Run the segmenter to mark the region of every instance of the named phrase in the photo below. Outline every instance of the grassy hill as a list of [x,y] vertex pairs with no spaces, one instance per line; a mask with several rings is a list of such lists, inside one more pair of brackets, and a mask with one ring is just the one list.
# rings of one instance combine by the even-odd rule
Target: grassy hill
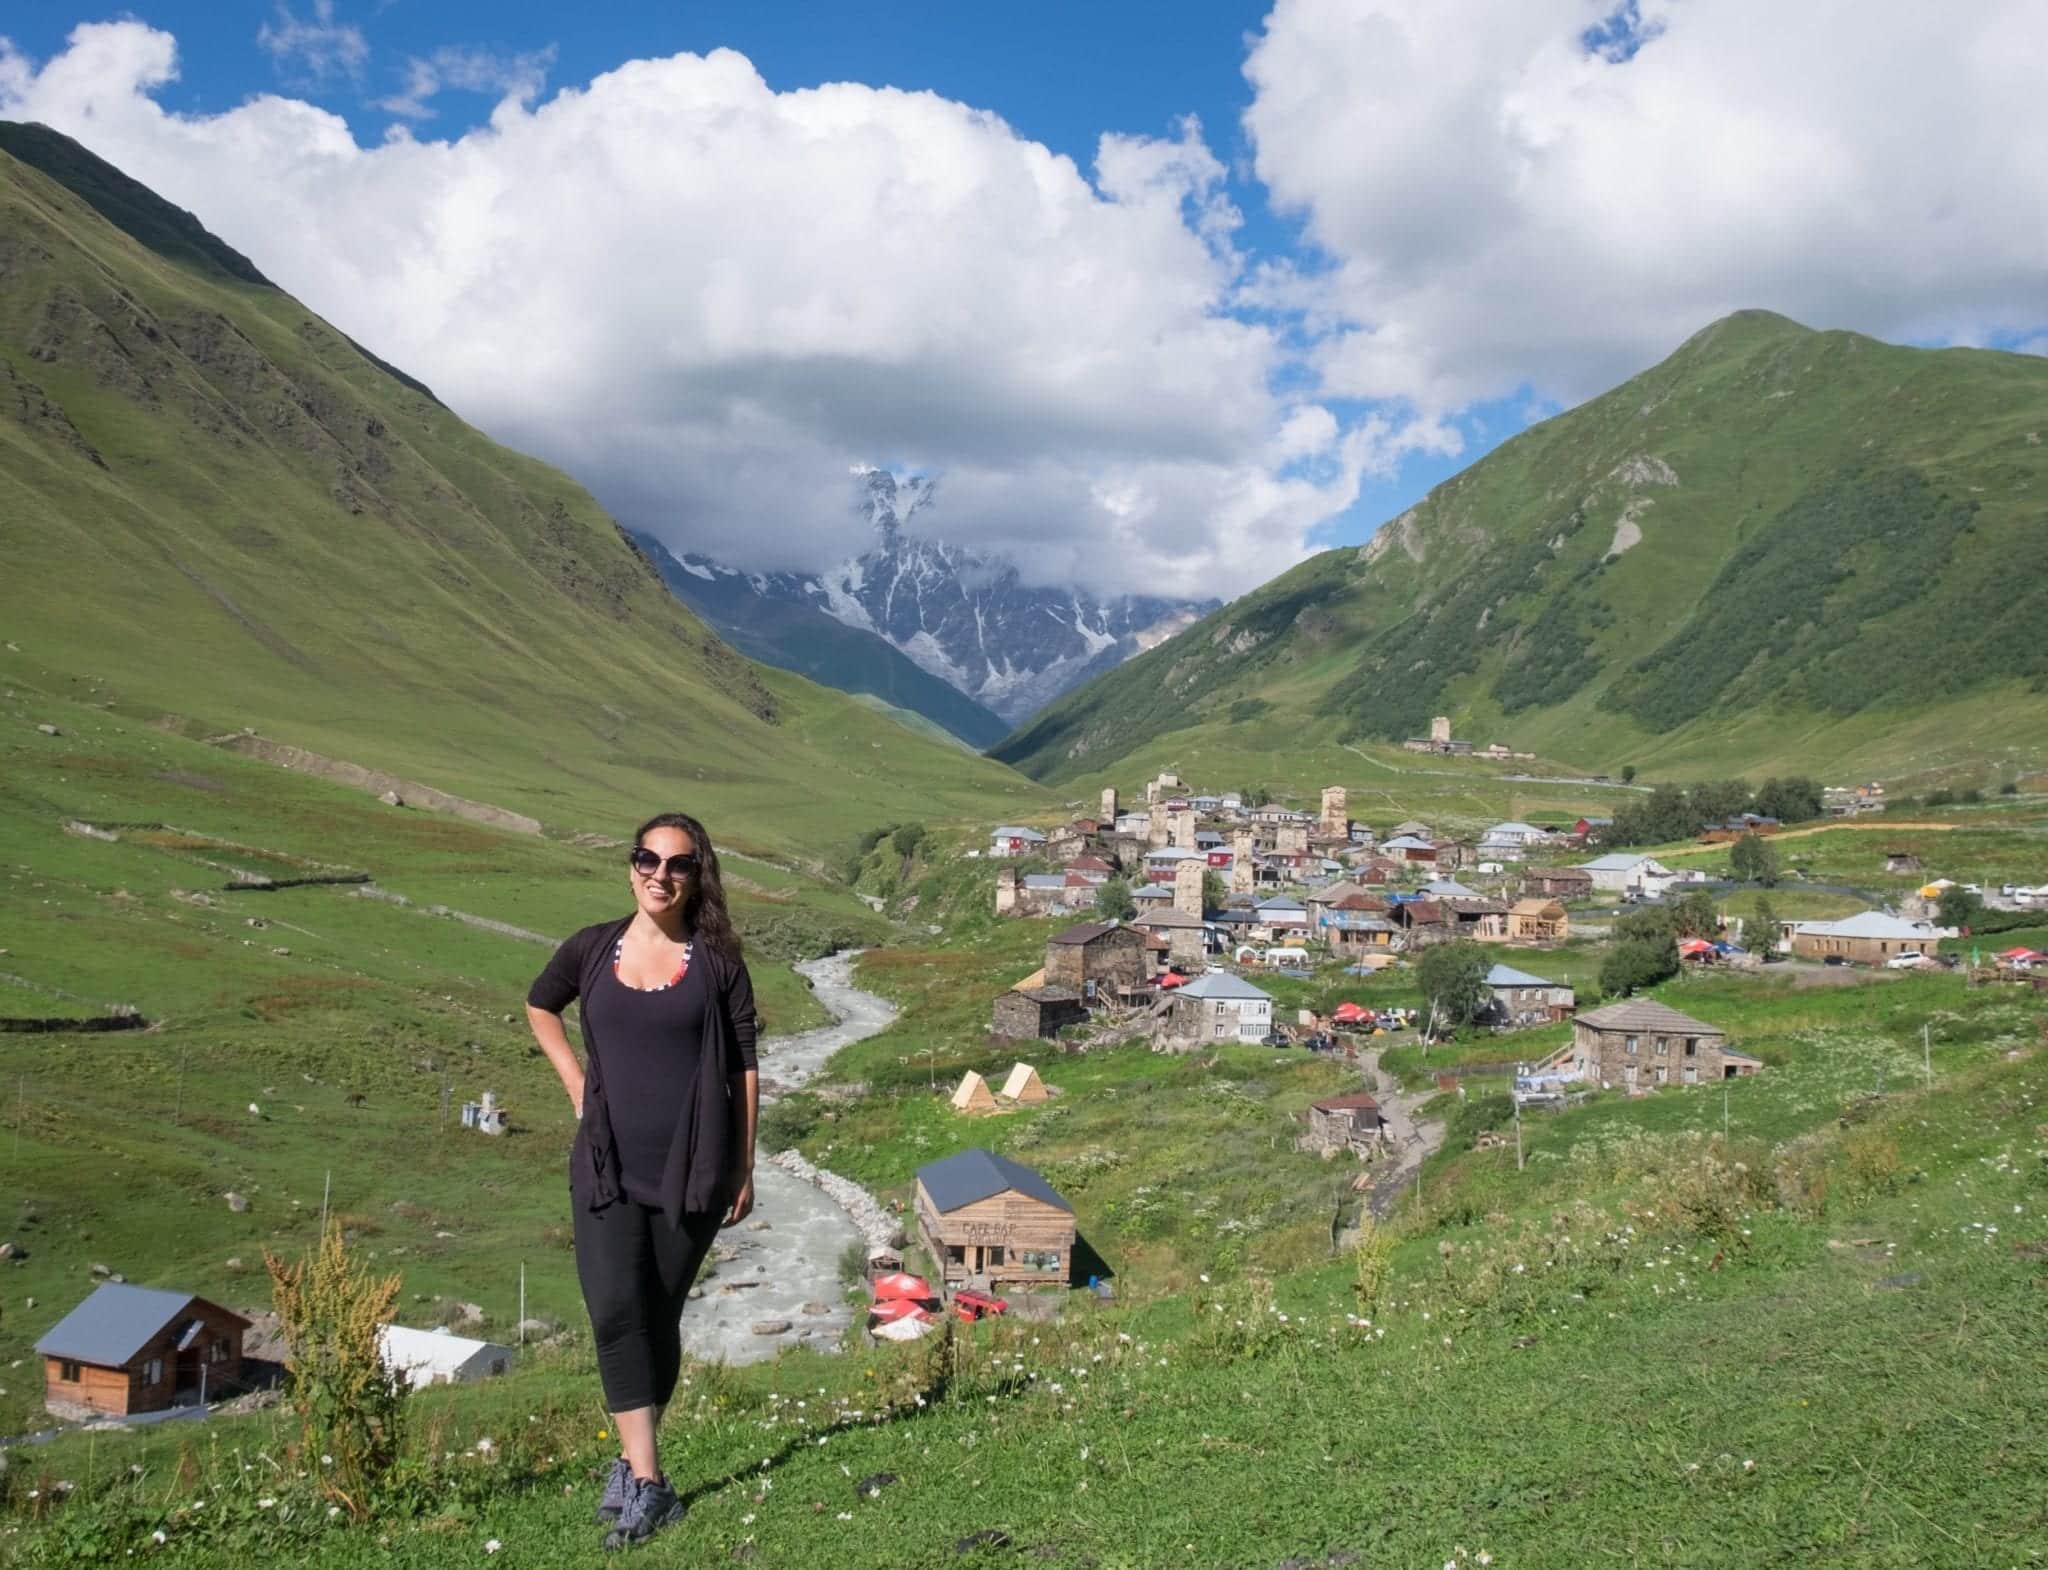
[[1524,432],[1437,489],[1362,548],[1325,552],[1047,709],[991,753],[1049,781],[1099,774],[1138,748],[1171,756],[1239,727],[1341,742],[1423,735],[1432,714],[1451,714],[1457,733],[1610,771],[1626,761],[1677,773],[1817,767],[1886,777],[1995,779],[2048,767],[2048,573],[2038,545],[2048,500],[2048,361],[2032,355],[1893,347],[1852,333],[1812,331],[1770,313],[1742,312],[1703,330],[1663,363],[1604,396]]
[[910,732],[883,714],[794,676],[753,666],[675,601],[647,560],[581,488],[558,471],[487,441],[414,381],[360,350],[181,213],[54,132],[11,126],[0,146],[0,505],[8,542],[4,616],[7,655],[45,684],[69,681],[125,715],[200,737],[243,731],[514,810],[552,827],[618,832],[655,805],[687,804],[737,844],[816,857],[913,800],[922,816],[1004,817],[1045,798],[1011,771]]

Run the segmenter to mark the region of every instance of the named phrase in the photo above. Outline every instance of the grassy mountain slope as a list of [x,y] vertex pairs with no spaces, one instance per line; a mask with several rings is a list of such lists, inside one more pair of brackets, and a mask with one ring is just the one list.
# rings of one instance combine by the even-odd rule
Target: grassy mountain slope
[[616,828],[653,803],[687,802],[734,838],[768,849],[824,849],[914,800],[926,816],[1012,813],[1041,799],[1012,772],[911,734],[885,716],[790,675],[755,668],[675,602],[647,561],[583,490],[557,471],[487,441],[413,381],[365,354],[177,212],[61,136],[13,127],[0,166],[0,522],[6,536],[5,633],[41,670],[99,678],[125,707],[200,735],[254,727],[266,736],[516,809],[550,824]]
[[1761,768],[1792,762],[1891,775],[2041,766],[2048,758],[2048,572],[2039,547],[2048,510],[2048,360],[1987,351],[1907,349],[1746,311],[1704,329],[1662,364],[1590,403],[1529,430],[1442,485],[1362,548],[1325,552],[1048,709],[991,753],[1049,780],[1099,771],[1136,746],[1272,716],[1303,735],[1393,739],[1422,732],[1432,714],[1452,714],[1459,733],[1604,767],[1626,760],[1680,769]]
[[920,667],[877,634],[842,623],[812,606],[785,602],[754,594],[743,577],[719,577],[708,580],[690,570],[653,536],[634,531],[633,538],[680,601],[713,626],[732,645],[750,657],[846,692],[871,695],[895,709],[913,712],[979,751],[1002,739],[1010,730],[1006,722],[987,708]]

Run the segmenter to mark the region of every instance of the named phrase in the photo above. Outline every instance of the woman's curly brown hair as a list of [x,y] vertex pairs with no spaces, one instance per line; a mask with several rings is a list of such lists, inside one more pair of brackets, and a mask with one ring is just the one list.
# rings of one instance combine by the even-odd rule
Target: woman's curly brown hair
[[635,831],[634,848],[641,848],[648,833],[660,828],[674,828],[689,835],[700,865],[683,908],[684,922],[692,940],[737,963],[743,959],[742,942],[731,922],[721,876],[719,860],[708,831],[696,817],[678,811],[653,816]]

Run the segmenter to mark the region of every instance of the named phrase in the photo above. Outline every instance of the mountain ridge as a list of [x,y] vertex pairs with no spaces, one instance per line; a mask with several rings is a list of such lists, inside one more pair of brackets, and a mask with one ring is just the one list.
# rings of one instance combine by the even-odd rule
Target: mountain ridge
[[[555,469],[487,441],[410,378],[368,355],[285,293],[193,254],[183,215],[72,142],[49,133],[12,141],[52,167],[0,154],[0,517],[7,521],[7,633],[43,670],[93,673],[135,711],[197,736],[257,727],[267,737],[554,823],[594,826],[685,795],[706,821],[730,812],[728,840],[824,858],[862,825],[898,815],[905,794],[918,794],[933,815],[1026,809],[1040,794],[1023,780],[837,693],[743,659],[674,598],[644,554],[582,488]],[[65,178],[124,193],[126,223],[113,224]],[[184,255],[146,237],[184,232]]]
[[[1521,433],[1456,475],[1366,541],[1311,558],[1157,649],[1061,700],[990,752],[1044,779],[1078,778],[1167,735],[1213,733],[1233,708],[1256,702],[1351,741],[1423,735],[1431,715],[1451,715],[1459,733],[1598,766],[1625,761],[1756,767],[1803,734],[1817,766],[1963,767],[2048,736],[2048,578],[2036,545],[2048,502],[2048,360],[1996,351],[1904,348],[1746,310],[1712,323],[1635,379]],[[1959,719],[1954,747],[1927,747],[1922,718],[1950,711]],[[2036,724],[2000,725],[1990,711],[2001,704]]]
[[[927,672],[1014,726],[1074,686],[1163,640],[1218,603],[1139,595],[1098,596],[1084,589],[1027,585],[1013,562],[909,529],[909,520],[930,506],[936,489],[930,480],[871,468],[863,476],[863,504],[877,544],[820,571],[749,573],[693,551],[676,553],[683,572],[724,588],[719,600],[733,625],[762,635],[782,605],[805,605],[848,627],[875,635]],[[737,592],[742,583],[762,604],[750,612]]]

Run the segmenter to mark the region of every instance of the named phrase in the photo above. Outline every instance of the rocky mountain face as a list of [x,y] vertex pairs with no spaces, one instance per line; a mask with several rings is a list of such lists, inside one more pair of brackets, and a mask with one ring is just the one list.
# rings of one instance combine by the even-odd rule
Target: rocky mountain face
[[847,626],[875,633],[921,668],[1015,725],[1072,688],[1173,636],[1219,604],[1130,595],[1099,598],[1083,590],[1027,585],[1011,562],[908,530],[909,520],[931,503],[931,482],[876,470],[866,474],[863,504],[876,533],[873,547],[820,573],[748,574],[691,552],[679,556],[684,570],[717,587],[728,616],[740,617],[735,592],[740,582],[761,602],[759,617],[771,620],[776,605],[799,604],[813,607]]

